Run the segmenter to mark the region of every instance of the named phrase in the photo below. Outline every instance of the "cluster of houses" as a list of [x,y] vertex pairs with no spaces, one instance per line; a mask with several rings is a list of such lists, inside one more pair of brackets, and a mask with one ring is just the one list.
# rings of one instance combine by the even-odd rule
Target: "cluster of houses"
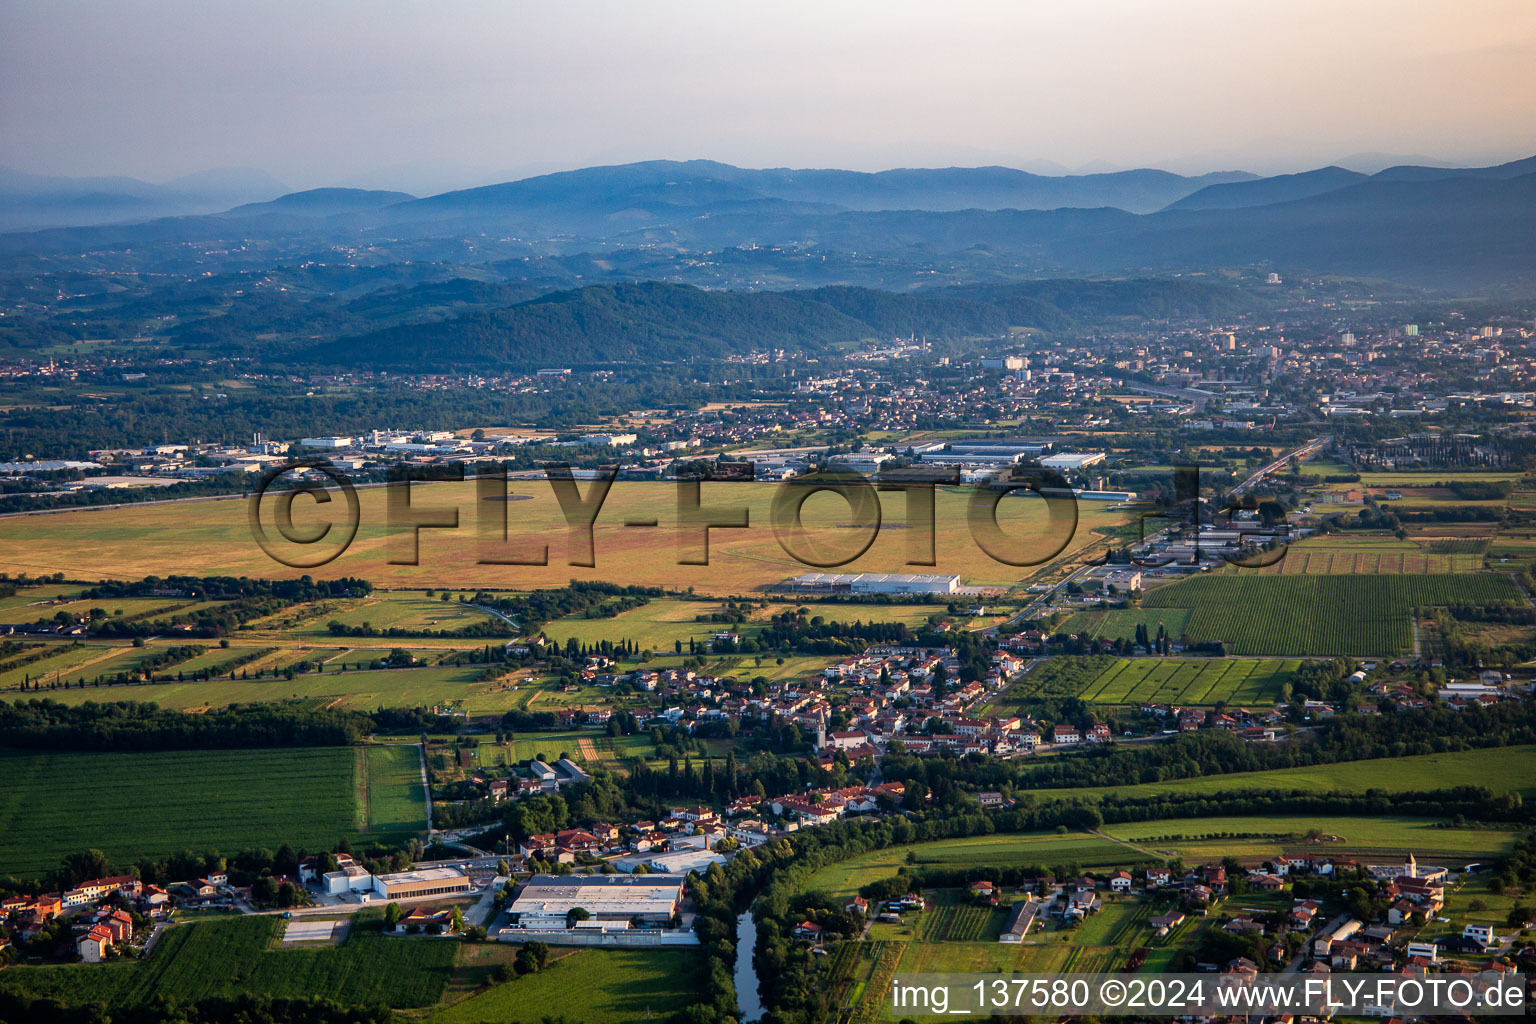
[[[1435,968],[1444,953],[1483,953],[1498,941],[1492,925],[1466,923],[1460,934],[1424,942],[1419,934],[1429,922],[1444,922],[1445,888],[1450,873],[1447,868],[1419,866],[1411,854],[1404,863],[1362,866],[1347,858],[1281,857],[1244,871],[1244,892],[1282,892],[1289,876],[1305,874],[1324,878],[1345,872],[1369,875],[1387,908],[1379,921],[1363,921],[1346,913],[1324,921],[1319,901],[1298,897],[1284,913],[1242,909],[1225,918],[1218,927],[1235,935],[1263,937],[1268,958],[1281,964],[1290,960],[1298,946],[1285,940],[1295,932],[1306,937],[1298,952],[1306,972],[1326,974],[1334,970],[1382,970],[1395,968],[1421,972]],[[998,941],[1008,943],[1021,942],[1033,927],[1054,916],[1065,922],[1081,919],[1101,909],[1100,893],[1129,894],[1139,891],[1170,904],[1148,921],[1155,936],[1166,936],[1193,917],[1207,915],[1210,903],[1234,890],[1225,865],[1207,864],[1175,877],[1167,867],[1148,868],[1140,881],[1125,869],[1061,883],[1050,877],[1024,879],[1019,887],[1025,898],[1013,902]],[[1004,888],[984,879],[969,884],[970,898],[987,906],[1002,907]],[[1257,973],[1258,967],[1244,957],[1226,965],[1226,971]]]
[[540,759],[530,760],[524,767],[523,773],[514,773],[502,776],[493,776],[481,770],[471,775],[471,781],[476,785],[484,788],[486,795],[495,802],[543,793],[555,793],[569,784],[590,781],[590,775],[579,765],[567,758],[559,758],[553,766]]
[[[958,682],[959,664],[952,649],[873,645],[864,652],[829,665],[818,677],[772,684],[763,693],[754,694],[748,685],[682,670],[637,673],[630,677],[604,676],[589,667],[593,685],[630,680],[645,691],[679,702],[659,709],[655,718],[673,725],[734,719],[791,722],[813,738],[824,766],[841,754],[851,761],[884,753],[891,741],[900,740],[911,753],[934,753],[946,750],[1007,756],[1030,750],[1044,742],[1038,724],[1025,716],[978,717],[972,712],[1023,672],[1028,661],[1007,649],[995,651],[983,679]],[[835,716],[841,719],[841,728],[831,728]],[[589,716],[584,724],[601,724]]]
[[[1327,919],[1317,899],[1295,898],[1288,909],[1237,909],[1214,926],[1238,936],[1258,936],[1270,962],[1292,964],[1305,973],[1325,975],[1335,970],[1394,970],[1421,974],[1442,968],[1445,953],[1484,953],[1499,941],[1491,925],[1465,924],[1460,934],[1426,942],[1421,933],[1428,922],[1444,923],[1445,887],[1450,873],[1447,868],[1420,866],[1412,854],[1401,864],[1362,865],[1346,857],[1280,857],[1243,871],[1240,887],[1222,864],[1205,864],[1176,875],[1165,865],[1132,872],[1123,869],[1062,882],[1048,875],[1021,880],[1016,891],[1023,897],[1010,902],[1004,886],[982,878],[966,886],[970,900],[1008,912],[997,938],[1000,943],[1023,943],[1031,931],[1053,918],[1065,924],[1086,918],[1102,909],[1104,895],[1142,894],[1166,906],[1147,921],[1155,937],[1166,937],[1193,919],[1207,917],[1213,902],[1241,888],[1244,892],[1282,893],[1293,875],[1322,879],[1348,872],[1353,879],[1373,879],[1387,908],[1379,921],[1363,921],[1346,912]],[[924,894],[912,893],[873,904],[862,896],[851,897],[841,909],[850,916],[898,923],[905,912],[928,909]],[[1258,974],[1259,966],[1244,956],[1225,964],[1202,965],[1202,969]],[[823,927],[807,919],[791,930],[794,937],[814,943],[821,940]],[[1509,969],[1509,964],[1494,963],[1495,969]]]
[[[625,873],[643,865],[648,871],[686,874],[727,858],[716,849],[728,840],[730,849],[751,847],[809,825],[825,824],[853,815],[874,813],[903,800],[905,785],[896,781],[878,785],[827,788],[766,798],[744,797],[733,801],[721,813],[707,806],[672,807],[666,817],[621,825],[606,823],[531,835],[519,842],[511,866],[516,872],[535,859],[547,864],[606,863]],[[761,818],[770,815],[783,819],[781,826],[770,825]]]
[[105,959],[112,947],[130,943],[134,937],[135,916],[153,921],[166,919],[171,913],[172,898],[167,889],[144,883],[136,877],[125,875],[87,880],[67,891],[14,897],[0,901],[0,952],[12,945],[21,946],[33,941],[56,919],[65,918],[71,922],[73,948],[83,961],[95,963]]

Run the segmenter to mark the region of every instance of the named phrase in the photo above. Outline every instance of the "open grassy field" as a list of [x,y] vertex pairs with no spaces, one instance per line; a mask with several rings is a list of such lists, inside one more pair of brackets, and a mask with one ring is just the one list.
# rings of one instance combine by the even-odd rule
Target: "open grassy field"
[[[1448,828],[1433,820],[1405,817],[1297,817],[1265,816],[1192,818],[1105,825],[1103,834],[1126,840],[1154,854],[1183,857],[1186,861],[1218,858],[1227,855],[1248,859],[1304,850],[1348,856],[1375,855],[1399,856],[1409,854],[1459,863],[1488,859],[1510,850],[1520,831],[1503,828]],[[1339,842],[1310,844],[1301,839],[1312,828],[1341,838]]]
[[[718,676],[732,676],[739,679],[751,680],[761,676],[771,681],[793,679],[821,673],[828,665],[840,659],[828,656],[806,655],[791,655],[781,658],[773,654],[754,654],[750,655],[731,655],[708,658],[701,672]],[[676,667],[679,659],[657,659],[646,667],[658,668]]]
[[1038,797],[1083,797],[1112,795],[1132,798],[1166,793],[1179,794],[1247,790],[1297,789],[1319,792],[1363,792],[1372,788],[1401,792],[1434,790],[1459,786],[1485,786],[1498,793],[1516,792],[1526,799],[1536,798],[1536,747],[1525,745],[1484,750],[1355,761],[1336,764],[1281,769],[1109,787],[1031,790]]
[[695,621],[697,617],[718,612],[723,605],[716,602],[659,599],[612,617],[587,618],[579,614],[546,624],[543,631],[550,639],[562,644],[572,637],[586,645],[602,640],[632,639],[642,650],[671,651],[679,640],[685,645],[691,639],[704,643],[714,632],[733,631],[749,636],[757,631],[750,622],[739,625]]
[[[379,591],[367,598],[343,602],[336,610],[310,617],[291,632],[299,636],[330,636],[329,623],[334,620],[350,627],[368,626],[381,632],[394,628],[415,631],[452,631],[490,621],[499,622],[495,617],[469,604],[459,602],[455,593],[446,602],[439,597],[427,597],[423,591]],[[510,627],[506,627],[510,635],[514,634]]]
[[1281,688],[1295,673],[1300,661],[1275,659],[1113,658],[1101,656],[1094,658],[1056,658],[1030,672],[1004,693],[998,707],[1022,708],[1031,699],[1074,697],[1093,703],[1116,705],[1137,705],[1150,702],[1196,706],[1273,704],[1279,697]]
[[[368,824],[357,796],[355,752],[347,747],[109,753],[0,751],[0,874],[31,875],[55,868],[65,854],[96,847],[118,863],[190,849],[233,851],[261,846],[274,848],[283,841],[312,848],[360,833]],[[379,823],[382,829],[399,830],[403,823],[390,816]],[[386,815],[399,813],[385,805]]]
[[[699,968],[703,958],[695,951],[679,949],[557,949],[550,964],[541,972],[474,992],[435,1011],[429,1018],[435,1024],[503,1024],[508,1021],[537,1021],[543,1019],[578,1020],[598,1024],[665,1019],[698,998]],[[510,962],[518,947],[500,944],[485,952],[466,947],[454,974],[463,972],[488,978],[495,962]]]
[[[596,566],[571,566],[565,520],[548,482],[519,479],[512,489],[531,498],[512,502],[478,500],[474,483],[441,483],[413,486],[412,507],[460,510],[460,530],[422,530],[419,565],[390,565],[390,557],[409,556],[409,529],[390,529],[383,488],[360,489],[361,523],[350,549],[320,570],[327,576],[354,575],[381,585],[524,588],[562,586],[574,577],[666,586],[712,594],[744,594],[771,585],[808,568],[782,549],[771,526],[770,508],[782,485],[719,482],[702,485],[702,502],[706,508],[746,508],[750,528],[711,530],[709,565],[679,564],[678,491],[672,484],[622,481],[612,487],[594,528]],[[0,563],[25,571],[62,571],[76,578],[136,578],[148,575],[224,573],[283,578],[311,571],[284,567],[265,555],[251,537],[244,500],[190,504],[158,503],[115,509],[75,510],[9,520],[0,540]],[[1076,521],[1051,522],[1043,501],[1012,497],[999,503],[998,523],[1017,543],[1013,559],[1044,560],[1065,543],[1068,551],[1100,541],[1093,529],[1125,522],[1125,513],[1083,504]],[[976,544],[965,524],[969,489],[941,490],[937,500],[937,564],[922,571],[959,574],[968,583],[1011,586],[1031,570],[997,562]],[[881,493],[884,526],[870,548],[841,571],[909,571],[904,494]],[[823,493],[805,503],[806,541],[824,556],[837,557],[857,549],[863,534],[843,527],[849,518],[845,501]],[[482,565],[481,530],[499,532],[503,510],[512,545],[549,544],[548,566]],[[300,502],[294,504],[295,526],[302,530],[317,526],[324,511],[339,511],[345,503]],[[657,529],[627,528],[623,522],[655,519]]]
[[323,948],[274,949],[286,922],[275,916],[244,916],[175,926],[163,935],[147,960],[98,965],[24,966],[0,972],[0,989],[55,999],[72,1006],[98,1002],[121,1008],[140,1006],[159,996],[181,1003],[251,994],[280,998],[313,998],[319,994],[343,1004],[400,1007],[428,1007],[440,1000],[451,970],[456,943],[416,937],[384,935],[380,930],[382,911],[362,911],[342,945]]
[[699,617],[721,612],[725,607],[724,602],[683,599],[661,598],[611,617],[587,617],[581,613],[547,624],[543,631],[549,638],[563,644],[572,637],[583,643],[623,639],[633,640],[643,650],[670,652],[676,642],[707,641],[715,632],[736,632],[745,637],[755,636],[773,615],[805,606],[811,618],[820,617],[831,622],[902,623],[912,627],[922,626],[932,614],[948,615],[946,604],[914,604],[867,602],[774,602],[765,607],[753,607],[744,623],[698,621]]
[[954,866],[970,865],[1000,867],[1041,865],[1046,866],[1074,863],[1083,868],[1132,863],[1154,859],[1090,833],[1061,834],[1003,834],[975,836],[884,848],[827,866],[812,874],[804,888],[839,896],[852,895],[865,883],[893,875],[908,862],[909,853],[915,858],[913,865]]
[[53,610],[47,606],[53,601],[65,596],[77,594],[81,589],[78,585],[49,583],[22,587],[14,594],[0,597],[0,622],[9,623],[29,622],[52,615]]
[[1412,647],[1410,615],[1416,607],[1462,603],[1485,604],[1523,600],[1512,579],[1503,573],[1469,573],[1426,575],[1265,575],[1235,571],[1193,577],[1151,590],[1144,599],[1145,608],[1190,608],[1185,640],[1196,642],[1222,641],[1233,654],[1395,656]]

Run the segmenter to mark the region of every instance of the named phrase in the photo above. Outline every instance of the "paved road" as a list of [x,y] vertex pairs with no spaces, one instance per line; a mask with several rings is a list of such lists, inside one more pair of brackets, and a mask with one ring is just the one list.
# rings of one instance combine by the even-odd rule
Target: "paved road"
[[1252,474],[1230,492],[1231,497],[1238,497],[1255,486],[1265,478],[1286,468],[1292,458],[1301,459],[1313,454],[1328,443],[1327,438],[1315,438],[1300,447],[1281,456]]

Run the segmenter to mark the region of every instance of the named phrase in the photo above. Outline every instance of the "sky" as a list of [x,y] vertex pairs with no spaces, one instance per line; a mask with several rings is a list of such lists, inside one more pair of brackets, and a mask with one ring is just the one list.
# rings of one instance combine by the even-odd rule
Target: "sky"
[[1268,174],[1314,167],[1359,153],[1386,153],[1463,164],[1493,163],[1536,153],[1536,2],[1521,0],[819,0],[747,4],[728,0],[242,0],[16,0],[0,5],[0,165],[37,174],[129,175],[157,182],[215,167],[260,168],[294,188],[347,184],[429,191],[579,166],[658,158],[710,158],[746,166],[890,167],[1001,164],[1028,169],[1155,166],[1188,173],[1237,168]]

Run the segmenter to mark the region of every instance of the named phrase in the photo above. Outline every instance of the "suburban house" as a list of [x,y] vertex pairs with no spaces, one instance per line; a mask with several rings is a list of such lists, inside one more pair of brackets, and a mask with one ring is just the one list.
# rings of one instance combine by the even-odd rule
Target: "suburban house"
[[452,910],[433,911],[425,908],[415,908],[401,918],[395,926],[394,931],[399,934],[410,933],[449,934],[453,933]]
[[98,963],[104,960],[108,948],[113,942],[111,931],[105,925],[97,925],[79,937],[76,942],[76,949],[82,960],[88,963]]

